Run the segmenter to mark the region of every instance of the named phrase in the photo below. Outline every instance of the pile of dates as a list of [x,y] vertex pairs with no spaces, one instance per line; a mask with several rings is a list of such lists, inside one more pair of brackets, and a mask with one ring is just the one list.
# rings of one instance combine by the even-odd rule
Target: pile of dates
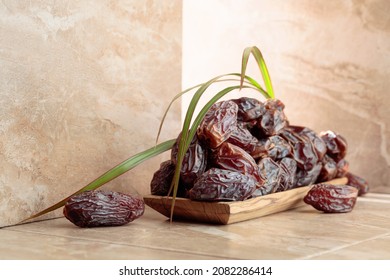
[[[284,111],[285,105],[278,99],[269,99],[264,102],[248,97],[218,102],[212,106],[199,126],[186,154],[181,167],[180,183],[177,196],[194,200],[209,201],[238,201],[319,183],[342,177],[348,177],[348,185],[357,189],[359,195],[365,194],[368,190],[367,182],[349,171],[349,165],[345,158],[347,151],[347,143],[345,138],[333,131],[325,131],[318,134],[308,127],[290,125]],[[168,195],[177,162],[178,146],[181,135],[179,135],[175,144],[171,151],[171,159],[160,164],[160,169],[155,172],[151,182],[151,193],[155,195]]]

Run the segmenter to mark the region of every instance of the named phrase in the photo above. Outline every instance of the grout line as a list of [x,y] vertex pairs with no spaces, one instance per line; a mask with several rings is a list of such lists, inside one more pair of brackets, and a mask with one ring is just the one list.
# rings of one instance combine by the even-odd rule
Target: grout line
[[105,244],[119,245],[122,246],[140,248],[166,252],[180,253],[184,253],[189,255],[200,256],[211,257],[223,259],[238,260],[242,258],[237,258],[215,255],[205,253],[201,253],[191,252],[183,250],[175,250],[167,248],[158,247],[150,246],[145,246],[133,244],[117,242],[113,242],[95,239],[82,238],[69,236],[65,235],[56,235],[38,232],[27,230],[23,230],[3,229],[7,231],[12,231],[22,233],[28,233],[35,234],[43,236],[56,237],[66,238],[74,240],[78,240],[94,242]]
[[316,257],[334,252],[362,243],[380,238],[388,236],[390,236],[390,232],[387,232],[382,234],[365,239],[347,244],[346,245],[342,245],[331,249],[316,253],[300,258],[297,258],[297,260],[312,259],[310,258]]

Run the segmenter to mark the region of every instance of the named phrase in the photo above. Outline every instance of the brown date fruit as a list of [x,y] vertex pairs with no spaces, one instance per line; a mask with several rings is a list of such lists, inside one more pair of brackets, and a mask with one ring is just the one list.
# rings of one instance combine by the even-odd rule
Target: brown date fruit
[[66,218],[74,224],[80,227],[118,226],[126,224],[142,216],[144,212],[145,206],[143,200],[134,196],[112,191],[106,191],[87,191],[71,197],[66,203],[63,210],[63,213]]
[[343,159],[339,160],[336,165],[337,169],[337,173],[336,177],[338,178],[345,177],[347,173],[349,170],[349,162],[347,160]]
[[337,162],[344,158],[346,155],[348,146],[345,138],[339,134],[336,133],[332,131],[325,131],[320,133],[320,137],[322,138],[325,143],[327,147],[327,154],[331,157]]
[[246,123],[238,122],[237,129],[233,131],[231,135],[226,141],[239,147],[246,151],[248,153],[255,159],[259,158],[265,155],[266,153],[264,146],[257,138],[253,136],[246,126]]
[[289,127],[281,132],[280,136],[289,142],[292,148],[291,154],[295,161],[297,162],[299,169],[306,170],[306,171],[311,170],[318,164],[319,160],[317,153],[312,143],[308,138],[298,134],[298,133]]
[[155,172],[152,178],[150,186],[151,188],[151,194],[163,196],[164,195],[168,195],[169,190],[174,176],[175,168],[175,164],[172,160],[168,160],[166,161],[165,161],[160,164],[160,168]]
[[300,136],[311,142],[312,145],[317,154],[318,159],[320,160],[323,158],[327,151],[327,147],[325,143],[321,137],[315,132],[307,127],[299,126],[290,126],[287,128],[295,132]]
[[352,172],[348,172],[344,175],[347,177],[348,181],[348,183],[347,184],[358,189],[358,196],[364,195],[365,194],[369,191],[369,187],[368,182],[364,179],[356,175],[351,173]]
[[194,186],[189,192],[189,196],[191,200],[214,201],[241,201],[247,199],[252,194],[256,187],[256,179],[252,176],[243,174],[239,172],[215,168],[211,168],[200,176],[194,185]]
[[313,168],[309,170],[305,170],[303,169],[297,168],[296,179],[296,187],[307,186],[312,184],[316,182],[319,175],[321,171],[322,167],[322,163],[320,162],[313,167]]
[[316,209],[323,212],[328,213],[341,213],[350,212],[354,208],[357,198],[358,194],[358,190],[352,186],[344,185],[320,184],[315,184],[307,193],[304,198],[304,202],[312,206]]
[[279,134],[288,124],[287,116],[284,113],[284,104],[280,100],[276,99],[268,99],[264,104],[265,108],[264,114],[258,119],[257,126],[259,130],[257,133],[259,138],[261,138],[261,135],[266,136],[270,136]]
[[322,182],[329,181],[337,177],[337,166],[336,162],[330,157],[331,156],[325,155],[322,160],[322,168],[318,177],[316,181],[318,182]]
[[311,170],[316,166],[319,161],[315,151],[311,143],[309,142],[300,142],[296,144],[295,144],[293,148],[293,157],[297,162],[300,168],[304,170]]
[[264,114],[265,110],[264,104],[258,100],[253,98],[246,97],[242,97],[242,98],[231,100],[234,102],[238,105],[238,113],[237,117],[238,121],[242,121],[246,122],[258,119],[258,118]]
[[239,147],[229,143],[225,142],[218,149],[214,155],[213,162],[214,166],[223,169],[240,172],[244,174],[253,176],[257,180],[256,185],[263,185],[263,180],[260,176],[259,172],[259,168],[257,164],[253,158],[249,154]]
[[[191,142],[185,155],[183,159],[180,174],[180,181],[183,186],[188,189],[192,187],[197,178],[206,170],[207,162],[207,149],[201,144],[196,135],[195,135]],[[177,159],[179,144],[181,137],[181,133],[177,139],[171,151],[171,159],[175,165],[177,163]]]
[[266,141],[264,147],[266,151],[267,156],[273,159],[274,160],[279,160],[286,157],[290,156],[292,150],[290,145],[286,140],[279,136],[270,136]]
[[237,118],[238,108],[237,104],[232,101],[222,101],[212,105],[199,126],[197,132],[199,139],[205,143],[209,148],[214,149],[221,145],[225,141],[230,137],[237,127]]
[[278,187],[279,183],[279,179],[280,167],[278,163],[271,159],[272,158],[267,157],[260,160],[258,164],[259,168],[260,175],[263,179],[263,183],[259,188],[258,186],[252,196],[254,197],[266,195],[275,192]]
[[279,166],[280,168],[278,177],[279,183],[277,187],[276,188],[275,192],[285,191],[294,188],[296,183],[296,178],[297,164],[295,160],[291,158],[285,157],[279,162]]

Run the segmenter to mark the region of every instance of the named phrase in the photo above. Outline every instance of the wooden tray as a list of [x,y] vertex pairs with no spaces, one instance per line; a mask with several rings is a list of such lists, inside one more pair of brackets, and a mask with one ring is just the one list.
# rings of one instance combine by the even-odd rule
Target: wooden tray
[[[174,212],[174,219],[209,223],[216,224],[230,224],[260,217],[296,208],[304,205],[303,198],[311,186],[306,186],[282,192],[275,193],[238,202],[206,202],[194,201],[183,198],[176,198]],[[167,217],[170,217],[170,210],[172,199],[171,197],[163,196],[148,195],[144,197],[145,204]],[[340,185],[347,183],[347,178],[339,178],[328,182],[333,184]]]

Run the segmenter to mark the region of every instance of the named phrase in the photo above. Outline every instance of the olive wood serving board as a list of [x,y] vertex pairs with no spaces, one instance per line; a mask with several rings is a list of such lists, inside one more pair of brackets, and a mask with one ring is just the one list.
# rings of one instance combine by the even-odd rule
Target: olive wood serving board
[[[242,201],[226,202],[209,202],[195,201],[184,198],[176,198],[173,219],[226,225],[248,220],[296,208],[304,205],[303,198],[311,187],[310,185],[305,187],[301,187],[286,191],[274,193]],[[145,195],[144,200],[145,204],[167,217],[170,217],[170,213],[172,198],[165,196]],[[338,178],[327,182],[325,182],[337,185],[347,184],[347,178]]]

